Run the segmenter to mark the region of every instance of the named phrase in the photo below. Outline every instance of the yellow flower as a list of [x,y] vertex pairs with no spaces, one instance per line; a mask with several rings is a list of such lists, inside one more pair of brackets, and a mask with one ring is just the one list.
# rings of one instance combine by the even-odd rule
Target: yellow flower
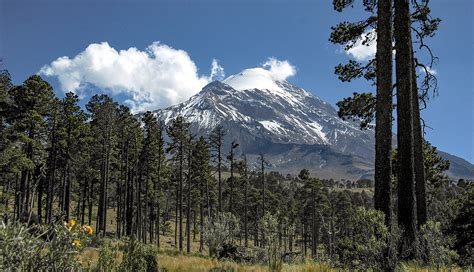
[[81,241],[76,239],[77,240],[73,240],[72,245],[76,247],[77,248],[79,248],[81,245]]
[[71,228],[75,226],[76,224],[76,220],[75,220],[71,218],[68,223],[68,224]]
[[85,233],[89,235],[92,235],[93,233],[93,229],[92,227],[88,225],[84,225],[82,228]]

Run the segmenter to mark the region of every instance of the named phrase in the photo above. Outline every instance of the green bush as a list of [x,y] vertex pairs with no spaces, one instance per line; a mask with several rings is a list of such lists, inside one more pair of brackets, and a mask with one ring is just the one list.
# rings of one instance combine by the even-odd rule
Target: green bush
[[222,249],[223,245],[228,244],[232,244],[236,235],[240,232],[239,221],[233,214],[229,213],[220,213],[212,220],[206,219],[205,221],[203,237],[205,242],[209,249],[210,256],[217,256],[218,252]]
[[81,267],[77,259],[79,251],[89,240],[77,225],[73,224],[58,224],[50,227],[46,226],[40,226],[28,227],[22,224],[14,222],[0,225],[0,270],[4,271],[14,267],[19,271],[79,271]]
[[261,219],[259,223],[262,229],[264,240],[264,245],[267,251],[268,257],[268,266],[271,271],[281,271],[283,263],[282,255],[283,253],[279,245],[278,240],[278,221],[276,217],[271,214],[267,212]]
[[159,271],[158,260],[157,261],[158,251],[152,246],[148,246],[141,243],[135,239],[131,239],[131,240],[127,242],[124,248],[124,254],[122,263],[120,265],[119,270],[124,272],[129,271],[138,271],[157,272]]
[[441,223],[439,222],[429,221],[421,227],[419,235],[419,251],[421,259],[425,264],[436,265],[449,265],[453,264],[458,257],[457,253],[449,248],[454,243],[450,237],[444,235],[441,230]]
[[449,233],[455,237],[453,247],[460,256],[459,263],[464,266],[474,266],[474,195],[474,184],[471,183],[464,194],[461,195],[454,204],[457,208],[458,211],[449,228]]
[[99,257],[97,265],[97,271],[103,272],[108,271],[112,272],[117,271],[119,267],[118,260],[118,248],[117,244],[115,244],[109,241],[105,241],[107,242],[104,242],[100,250]]
[[252,248],[246,248],[245,252],[244,253],[244,258],[249,261],[247,261],[248,263],[253,264],[267,264],[269,259],[268,258],[268,254],[266,249],[258,247],[254,247]]
[[357,270],[382,270],[384,266],[385,254],[388,246],[389,232],[384,223],[384,216],[382,212],[371,209],[366,209],[362,207],[357,207],[353,212],[348,220],[349,227],[350,231],[338,239],[335,252],[338,257],[340,265]]

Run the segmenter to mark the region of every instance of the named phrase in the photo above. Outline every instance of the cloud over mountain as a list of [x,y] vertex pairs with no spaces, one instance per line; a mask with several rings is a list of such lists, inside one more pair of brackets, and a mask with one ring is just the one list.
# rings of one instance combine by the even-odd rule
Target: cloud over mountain
[[[89,95],[88,87],[94,86],[112,95],[124,95],[126,104],[135,112],[162,108],[182,102],[200,91],[205,85],[214,80],[222,80],[225,76],[224,69],[216,59],[212,59],[210,74],[206,75],[198,73],[197,66],[186,51],[174,48],[159,42],[154,42],[144,50],[140,50],[134,47],[124,50],[118,50],[112,47],[106,42],[91,44],[83,51],[71,58],[67,56],[60,57],[49,64],[42,67],[39,74],[51,77],[57,77],[62,91],[72,91],[84,96]],[[283,80],[296,73],[296,69],[286,60],[282,61],[270,57],[262,66],[276,79]]]
[[272,58],[268,58],[266,62],[261,66],[264,68],[268,68],[268,69],[272,75],[273,78],[277,80],[285,80],[289,77],[294,76],[296,73],[296,68],[287,61],[288,60],[281,61],[275,58],[271,57]]
[[[198,74],[198,69],[186,51],[175,49],[159,42],[155,42],[142,51],[133,47],[126,50],[116,50],[106,42],[91,44],[82,52],[72,58],[66,56],[58,58],[50,64],[45,66],[40,70],[40,74],[57,77],[63,91],[72,91],[84,95],[89,84],[96,86],[113,95],[125,94],[127,98],[126,102],[135,111],[149,110],[167,106],[181,102],[193,95],[209,82],[209,77]],[[219,70],[218,62],[213,61],[213,70]]]

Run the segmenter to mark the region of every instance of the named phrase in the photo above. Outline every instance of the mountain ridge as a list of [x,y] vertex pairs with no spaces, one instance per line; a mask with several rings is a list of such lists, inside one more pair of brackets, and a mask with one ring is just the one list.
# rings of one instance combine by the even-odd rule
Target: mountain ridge
[[[224,143],[224,153],[233,139],[240,143],[240,153],[248,156],[250,162],[256,163],[257,156],[261,153],[265,154],[270,168],[285,173],[295,173],[303,168],[307,168],[316,176],[323,178],[339,178],[352,179],[369,178],[373,176],[374,148],[374,129],[360,130],[357,122],[343,120],[338,117],[336,109],[315,95],[286,81],[273,78],[270,72],[261,68],[252,68],[231,76],[221,81],[214,81],[205,86],[201,91],[184,102],[167,108],[153,111],[166,124],[181,114],[191,125],[191,130],[194,134],[206,136],[215,126],[222,125],[227,134]],[[454,171],[448,173],[454,177],[474,178],[474,165],[463,163],[461,158],[448,154],[455,162]],[[445,158],[447,153],[441,153]]]

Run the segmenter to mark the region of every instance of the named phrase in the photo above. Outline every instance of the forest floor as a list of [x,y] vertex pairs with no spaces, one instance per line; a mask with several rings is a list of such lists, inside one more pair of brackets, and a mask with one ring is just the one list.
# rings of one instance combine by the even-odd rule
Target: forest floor
[[[225,271],[240,272],[248,271],[259,272],[270,271],[268,267],[264,265],[259,265],[243,264],[230,261],[222,261],[217,259],[195,254],[186,255],[177,251],[167,250],[160,250],[158,257],[158,262],[161,270],[169,272],[198,272],[217,271],[221,272]],[[315,271],[313,272],[324,271],[339,271],[326,264],[307,261],[306,263],[298,264],[283,264],[283,271],[292,272]],[[82,251],[80,256],[82,260],[90,263],[90,268],[93,269],[96,267],[99,256],[99,248],[87,248]],[[117,262],[121,262],[122,253],[119,253]]]
[[[272,272],[266,265],[257,265],[237,263],[232,261],[220,260],[197,254],[186,255],[174,250],[159,250],[158,259],[159,266],[162,271],[171,272],[244,272]],[[281,272],[322,272],[345,271],[352,271],[347,269],[335,268],[325,263],[314,262],[308,259],[306,262],[295,264],[283,264]],[[470,271],[455,267],[426,267],[411,263],[402,263],[397,267],[395,271],[400,272],[429,272],[433,271],[440,272],[453,272]],[[89,262],[91,270],[96,267],[99,256],[99,248],[87,248],[81,252],[80,258]],[[121,262],[122,254],[120,251],[117,262]]]

